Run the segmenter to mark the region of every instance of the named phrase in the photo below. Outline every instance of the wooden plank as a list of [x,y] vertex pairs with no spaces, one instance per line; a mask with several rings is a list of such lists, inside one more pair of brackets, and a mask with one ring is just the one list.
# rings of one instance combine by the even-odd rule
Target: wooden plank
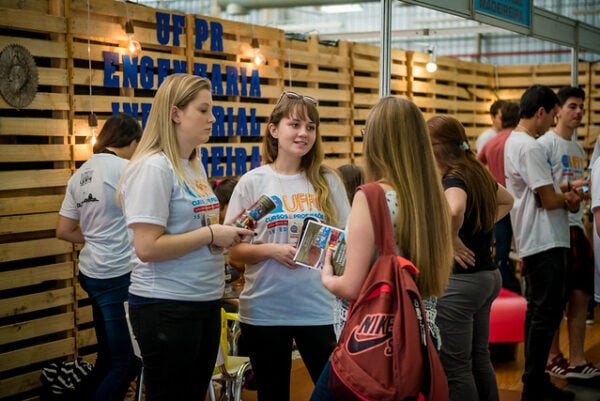
[[42,239],[0,244],[0,262],[7,262],[46,256],[65,254],[73,251],[73,245],[65,241],[59,240],[56,238],[50,238],[46,239]]
[[26,373],[0,379],[0,397],[2,399],[22,393],[37,389],[41,387],[40,377],[41,371],[36,369],[35,371]]
[[55,145],[46,144],[42,145],[0,145],[0,160],[7,163],[12,162],[28,162],[51,161],[67,161],[71,160],[70,149],[68,145]]
[[67,313],[16,323],[0,327],[0,344],[7,344],[30,339],[46,335],[74,329],[74,312],[67,312]]
[[64,288],[44,292],[4,299],[0,304],[0,317],[5,318],[5,317],[14,316],[61,306],[72,305],[74,300],[73,297],[73,288]]
[[[68,94],[54,93],[48,93],[38,92],[35,96],[31,104],[23,108],[29,110],[43,110],[64,111],[68,111],[70,107],[68,96]],[[3,98],[0,97],[0,109],[5,108],[3,109],[13,108],[5,102]]]
[[55,169],[53,170],[20,170],[0,172],[0,190],[10,190],[36,188],[61,187],[66,185],[71,175],[71,170],[65,169]]
[[73,355],[75,351],[75,343],[74,338],[68,338],[42,344],[26,347],[13,351],[6,352],[0,355],[0,372],[9,370],[51,360],[57,358]]
[[[37,39],[31,39],[22,37],[18,37],[18,44],[23,46],[35,57],[45,57],[59,59],[66,59],[68,56],[66,42],[53,41]],[[15,37],[0,36],[0,47],[3,48],[16,42]]]
[[58,217],[58,213],[42,213],[44,214],[24,215],[4,217],[0,217],[0,235],[13,234],[49,230],[55,230]]
[[32,118],[10,117],[2,117],[0,120],[0,135],[19,135],[42,136],[64,136],[68,134],[68,120],[44,118]]
[[0,10],[0,26],[9,26],[13,29],[18,29],[28,31],[47,33],[53,33],[66,34],[66,20],[64,17],[51,15],[28,10],[10,9],[2,7]]
[[59,211],[64,195],[44,195],[42,196],[27,196],[25,201],[24,197],[16,197],[0,198],[0,216],[18,215],[23,214],[38,213]]
[[0,290],[12,289],[40,284],[47,281],[58,280],[66,280],[74,278],[74,268],[72,260],[65,262],[28,268],[13,270],[9,270],[10,266],[4,271],[0,272]]

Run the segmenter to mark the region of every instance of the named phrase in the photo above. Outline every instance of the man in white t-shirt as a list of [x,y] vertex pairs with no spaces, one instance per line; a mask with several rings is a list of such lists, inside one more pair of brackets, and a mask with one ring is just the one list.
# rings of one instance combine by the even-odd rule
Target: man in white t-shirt
[[551,169],[543,146],[535,139],[549,129],[558,110],[559,101],[555,93],[547,86],[533,85],[524,92],[520,102],[520,121],[505,143],[505,171],[507,188],[514,198],[514,205],[511,216],[516,247],[523,266],[522,270],[526,283],[527,308],[525,326],[525,361],[522,401],[534,401],[551,400],[570,401],[574,399],[574,393],[563,390],[552,384],[545,368],[553,336],[561,321],[564,304],[564,283],[566,250],[570,247],[567,209],[574,212],[579,209],[581,197],[574,191],[563,193],[553,179]]
[[[583,222],[583,206],[577,213],[569,213],[570,248],[567,253],[566,276],[567,319],[569,338],[569,361],[564,357],[560,350],[559,336],[560,330],[556,331],[548,359],[546,370],[550,375],[561,378],[590,379],[600,375],[600,370],[586,360],[584,352],[584,343],[586,327],[586,315],[588,303],[594,289],[594,254],[590,243],[585,234]],[[583,197],[590,183],[585,179],[585,153],[582,147],[573,136],[575,130],[581,123],[584,112],[585,93],[582,88],[566,86],[560,89],[557,94],[560,102],[556,127],[537,139],[545,148],[551,164],[554,179],[564,193],[574,189]]]
[[490,115],[492,123],[492,127],[489,128],[480,134],[477,139],[475,144],[476,148],[477,154],[479,154],[486,142],[495,136],[502,128],[502,106],[507,102],[503,100],[495,100],[490,107]]

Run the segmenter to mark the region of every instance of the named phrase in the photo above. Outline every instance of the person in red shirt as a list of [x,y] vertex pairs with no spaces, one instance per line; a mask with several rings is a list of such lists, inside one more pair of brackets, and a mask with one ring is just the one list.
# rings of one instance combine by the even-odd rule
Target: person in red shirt
[[[477,156],[478,160],[485,164],[498,183],[505,187],[506,183],[504,169],[504,146],[510,134],[519,122],[519,104],[512,102],[505,102],[502,106],[501,116],[502,128],[495,137],[487,141]],[[502,286],[507,289],[517,293],[521,295],[521,288],[520,283],[515,274],[515,267],[511,262],[509,256],[512,244],[513,233],[509,214],[497,222],[494,227],[495,247],[495,254],[494,259],[500,270],[502,277]]]

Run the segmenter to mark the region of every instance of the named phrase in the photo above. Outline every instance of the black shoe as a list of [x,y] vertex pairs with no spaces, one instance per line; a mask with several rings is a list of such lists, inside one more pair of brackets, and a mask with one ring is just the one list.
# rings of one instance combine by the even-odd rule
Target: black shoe
[[574,401],[575,397],[575,393],[565,390],[559,388],[550,382],[544,386],[544,390],[536,393],[537,394],[528,394],[522,393],[521,401]]
[[550,400],[557,401],[573,401],[575,398],[575,393],[570,391],[561,389],[550,382],[546,386],[545,393],[545,397]]

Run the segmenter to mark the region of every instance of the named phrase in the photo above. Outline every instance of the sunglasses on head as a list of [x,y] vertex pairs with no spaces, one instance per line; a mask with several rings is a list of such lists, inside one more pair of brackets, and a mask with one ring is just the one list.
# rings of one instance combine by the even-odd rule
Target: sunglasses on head
[[288,99],[299,100],[305,100],[315,105],[315,106],[318,105],[318,101],[314,98],[309,96],[302,95],[292,91],[283,91],[277,103],[278,105],[284,97],[284,96],[288,98]]

